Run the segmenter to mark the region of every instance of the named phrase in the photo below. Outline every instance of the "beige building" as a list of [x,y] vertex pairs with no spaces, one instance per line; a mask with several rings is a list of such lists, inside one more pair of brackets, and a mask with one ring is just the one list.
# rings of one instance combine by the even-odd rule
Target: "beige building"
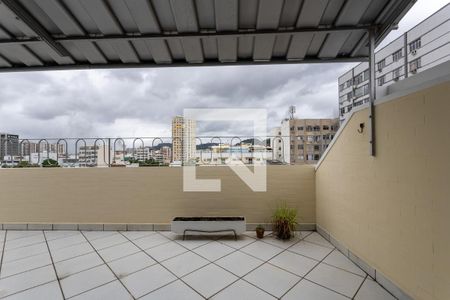
[[196,124],[195,120],[190,120],[185,118],[181,116],[175,116],[172,121],[172,132],[173,154],[172,162],[181,162],[184,164],[190,161],[195,161],[196,151]]
[[281,147],[284,155],[284,161],[293,164],[315,164],[320,158],[323,153],[326,149],[333,138],[339,127],[339,118],[334,119],[286,119],[282,121],[281,131],[281,135],[283,138],[283,146]]

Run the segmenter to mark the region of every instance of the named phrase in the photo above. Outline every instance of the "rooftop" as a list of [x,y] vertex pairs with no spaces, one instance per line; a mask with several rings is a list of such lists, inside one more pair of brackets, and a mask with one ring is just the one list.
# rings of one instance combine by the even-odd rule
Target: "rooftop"
[[26,231],[7,230],[0,232],[0,244],[3,250],[0,274],[1,299],[180,299],[281,299],[358,299],[365,300],[396,299],[316,232],[308,231],[297,232],[292,240],[284,242],[273,237],[269,231],[262,240],[257,240],[253,232],[247,232],[235,241],[233,237],[197,236],[184,240],[168,231]]

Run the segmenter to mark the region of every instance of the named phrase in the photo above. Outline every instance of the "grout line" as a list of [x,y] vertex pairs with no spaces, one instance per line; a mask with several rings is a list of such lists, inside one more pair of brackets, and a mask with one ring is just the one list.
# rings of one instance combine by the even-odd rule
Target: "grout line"
[[[56,280],[57,279],[53,280],[36,285],[17,292],[15,292],[6,296],[0,296],[0,299],[3,299],[11,297],[11,296],[19,294],[35,288],[48,284],[54,282],[58,281]],[[49,266],[49,265],[45,266],[40,268],[43,268]]]
[[83,236],[88,242],[92,248],[94,248],[95,253],[96,253],[108,268],[116,278],[122,285],[125,289],[131,296],[134,300],[135,298],[131,292],[128,289],[122,282],[119,278],[114,272],[111,268],[106,262],[103,257],[99,254],[97,250],[86,237],[82,231],[79,232],[83,235]]
[[50,256],[52,266],[55,273],[55,276],[57,280],[58,284],[60,288],[61,293],[63,297],[64,298],[65,298],[63,289],[62,288],[54,263],[52,255],[47,241],[46,236],[44,232],[41,233],[43,233],[45,242],[47,246],[49,256]]
[[[109,281],[98,286],[91,288],[88,289],[84,291],[77,294],[73,295],[68,298],[64,298],[67,299],[71,299],[78,296],[86,293],[96,289],[102,287],[118,280],[116,279]],[[135,299],[132,295],[130,296],[134,299]]]
[[[16,237],[9,240],[10,241],[14,241],[22,239],[34,237],[34,236],[39,235],[40,231],[42,234],[42,231],[38,230],[29,231],[27,230],[21,230],[23,231],[18,230],[14,230],[14,231],[19,232],[33,232],[33,234],[28,235],[24,236]],[[5,240],[6,242],[6,237]],[[9,231],[8,229],[7,231]]]
[[0,260],[0,274],[1,276],[1,271],[3,264],[3,260],[5,252],[6,238],[7,238],[8,230],[5,231],[5,232],[2,248],[2,252]]
[[[165,286],[178,280],[182,281],[185,284],[190,288],[193,290],[203,298],[206,299],[203,295],[201,295],[198,291],[194,289],[181,278],[179,277],[169,269],[162,264],[157,260],[154,258],[144,250],[127,237],[121,233],[119,232],[121,234],[137,247],[148,256],[152,259],[159,265],[165,269],[178,279],[175,280],[150,292],[141,296],[142,297],[146,295],[154,292],[159,289],[160,289]],[[163,236],[163,235],[158,232],[155,232],[158,234],[162,236]],[[146,268],[149,268],[151,267],[155,265],[153,265],[148,267]],[[166,237],[164,236],[166,238],[168,237]]]
[[365,281],[367,280],[368,274],[365,275],[367,276],[365,276],[363,281],[361,283],[351,299],[354,299],[358,293]]

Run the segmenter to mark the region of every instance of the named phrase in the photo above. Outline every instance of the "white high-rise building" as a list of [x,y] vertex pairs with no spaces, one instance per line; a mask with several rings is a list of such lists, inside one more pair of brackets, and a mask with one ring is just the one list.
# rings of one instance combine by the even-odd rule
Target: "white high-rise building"
[[[388,92],[388,87],[395,82],[414,75],[432,67],[450,60],[450,4],[448,4],[389,44],[377,51],[375,55],[376,69],[376,93],[377,97],[385,96]],[[369,102],[369,78],[368,61],[358,65],[338,78],[339,90],[340,121],[343,122],[352,110],[354,108]]]
[[270,135],[270,145],[272,149],[272,153],[273,155],[272,159],[277,161],[284,162],[284,158],[283,147],[284,146],[281,127],[276,127],[271,130]]
[[183,164],[191,163],[195,163],[196,155],[196,121],[194,120],[186,119],[181,116],[175,116],[172,121],[172,130],[173,162],[180,162]]

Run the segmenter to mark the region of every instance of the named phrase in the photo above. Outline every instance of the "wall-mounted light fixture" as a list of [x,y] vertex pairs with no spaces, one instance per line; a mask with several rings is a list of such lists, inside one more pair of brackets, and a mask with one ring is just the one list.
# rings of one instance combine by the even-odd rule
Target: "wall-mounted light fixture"
[[359,125],[360,129],[357,130],[358,132],[362,134],[364,130],[365,124],[366,123],[360,123]]

